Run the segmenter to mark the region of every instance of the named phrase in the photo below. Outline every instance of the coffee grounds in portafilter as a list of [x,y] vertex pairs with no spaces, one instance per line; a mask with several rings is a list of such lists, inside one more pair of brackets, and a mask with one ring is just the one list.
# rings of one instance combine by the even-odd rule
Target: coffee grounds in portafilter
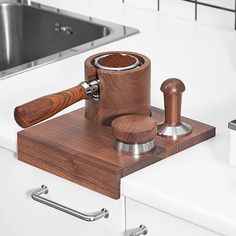
[[103,66],[116,68],[125,67],[131,66],[136,63],[136,59],[132,56],[126,55],[128,54],[123,55],[119,53],[115,53],[103,58],[102,57],[99,61],[99,64]]

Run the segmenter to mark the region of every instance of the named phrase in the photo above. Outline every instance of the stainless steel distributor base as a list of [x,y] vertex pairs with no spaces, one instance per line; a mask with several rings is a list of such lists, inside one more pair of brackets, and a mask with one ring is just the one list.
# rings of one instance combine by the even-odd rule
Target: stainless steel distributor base
[[154,140],[151,140],[151,141],[141,144],[128,144],[120,141],[116,141],[114,147],[117,151],[121,152],[125,152],[126,153],[138,155],[139,154],[145,153],[150,151],[156,146]]

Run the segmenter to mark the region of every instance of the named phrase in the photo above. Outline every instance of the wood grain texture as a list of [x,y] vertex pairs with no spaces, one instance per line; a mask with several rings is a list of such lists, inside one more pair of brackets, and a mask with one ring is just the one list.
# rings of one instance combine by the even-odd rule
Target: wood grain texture
[[[112,120],[120,116],[131,114],[149,116],[151,107],[150,102],[151,78],[150,80],[151,62],[146,56],[132,52],[114,52],[105,52],[94,55],[88,58],[85,62],[85,79],[87,83],[97,78],[100,80],[100,102],[90,99],[86,100],[85,111],[86,118],[91,121],[101,125],[111,125]],[[112,71],[97,69],[93,66],[94,59],[100,56],[113,53],[130,54],[139,59],[140,63],[140,67],[131,70],[121,71]]]
[[181,108],[182,98],[182,94],[185,90],[185,86],[184,84],[181,80],[174,78],[170,79],[168,79],[163,82],[161,86],[161,90],[164,94],[165,114],[165,123],[169,126],[177,126],[181,125]]
[[[176,139],[178,140],[156,136],[155,139],[157,146],[153,151],[140,155],[138,159],[137,156],[117,152],[113,147],[114,138],[112,134],[112,128],[109,126],[99,126],[85,118],[85,111],[83,108],[40,124],[22,131],[18,132],[18,158],[22,161],[69,180],[115,199],[120,198],[120,179],[125,176],[163,159],[212,137],[215,135],[215,128],[211,126],[186,118],[182,117],[182,120],[192,126],[193,131],[190,135]],[[152,108],[152,116],[158,123],[164,121],[164,112],[157,108]]]
[[134,143],[142,144],[147,142],[150,141],[155,138],[156,132],[157,121],[151,117],[138,115],[126,115],[128,116],[123,116],[119,117],[112,121],[112,126],[113,134],[116,139],[125,143],[136,144]]
[[75,86],[75,87],[56,93],[50,95],[44,96],[24,104],[15,108],[14,114],[15,120],[20,127],[26,128],[33,125],[38,123],[54,115],[69,106],[87,97],[85,89],[81,86]]

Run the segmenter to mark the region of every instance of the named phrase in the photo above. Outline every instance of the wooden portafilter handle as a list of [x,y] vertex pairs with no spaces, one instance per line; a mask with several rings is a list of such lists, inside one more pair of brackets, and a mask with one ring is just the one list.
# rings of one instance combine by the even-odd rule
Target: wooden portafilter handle
[[163,92],[164,96],[165,118],[165,122],[157,126],[157,131],[158,135],[163,136],[170,137],[174,137],[174,138],[187,135],[191,133],[192,129],[191,126],[181,121],[181,112],[182,98],[182,94],[185,90],[185,86],[183,82],[178,79],[173,78],[165,80],[161,86],[161,91]]
[[15,120],[20,127],[26,128],[38,123],[54,115],[62,110],[79,101],[87,98],[99,89],[98,81],[94,81],[89,84],[85,82],[80,83],[80,85],[71,88],[60,92],[45,96],[39,98],[24,104],[15,108],[14,114]]

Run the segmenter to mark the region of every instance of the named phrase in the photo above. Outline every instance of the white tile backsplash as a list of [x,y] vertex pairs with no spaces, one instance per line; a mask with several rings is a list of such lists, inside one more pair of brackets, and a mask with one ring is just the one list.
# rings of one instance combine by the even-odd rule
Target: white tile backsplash
[[235,0],[199,0],[197,1],[201,1],[201,2],[210,4],[219,6],[228,8],[233,9],[234,9],[235,5]]
[[202,6],[198,6],[198,22],[213,26],[218,27],[229,30],[234,30],[234,19],[235,15],[232,12],[224,11],[217,9]]
[[[229,12],[205,6],[198,5],[198,22],[212,26],[218,27],[231,30],[234,30],[234,26],[235,16],[233,12]],[[181,0],[160,0],[160,11],[169,15],[180,18],[190,20],[195,20],[195,4]],[[128,5],[145,9],[157,10],[158,0],[124,0],[124,3]],[[206,3],[223,7],[233,9],[235,9],[235,0],[197,0],[200,2]],[[118,1],[122,2],[122,0],[112,0],[114,1]]]
[[120,0],[111,0],[111,1],[119,3],[122,3],[124,1]]
[[145,9],[156,10],[157,10],[157,0],[124,0],[125,4],[131,5],[137,7]]
[[194,4],[180,0],[162,0],[160,6],[160,10],[164,13],[168,13],[166,14],[172,15],[179,18],[186,19],[194,20]]

